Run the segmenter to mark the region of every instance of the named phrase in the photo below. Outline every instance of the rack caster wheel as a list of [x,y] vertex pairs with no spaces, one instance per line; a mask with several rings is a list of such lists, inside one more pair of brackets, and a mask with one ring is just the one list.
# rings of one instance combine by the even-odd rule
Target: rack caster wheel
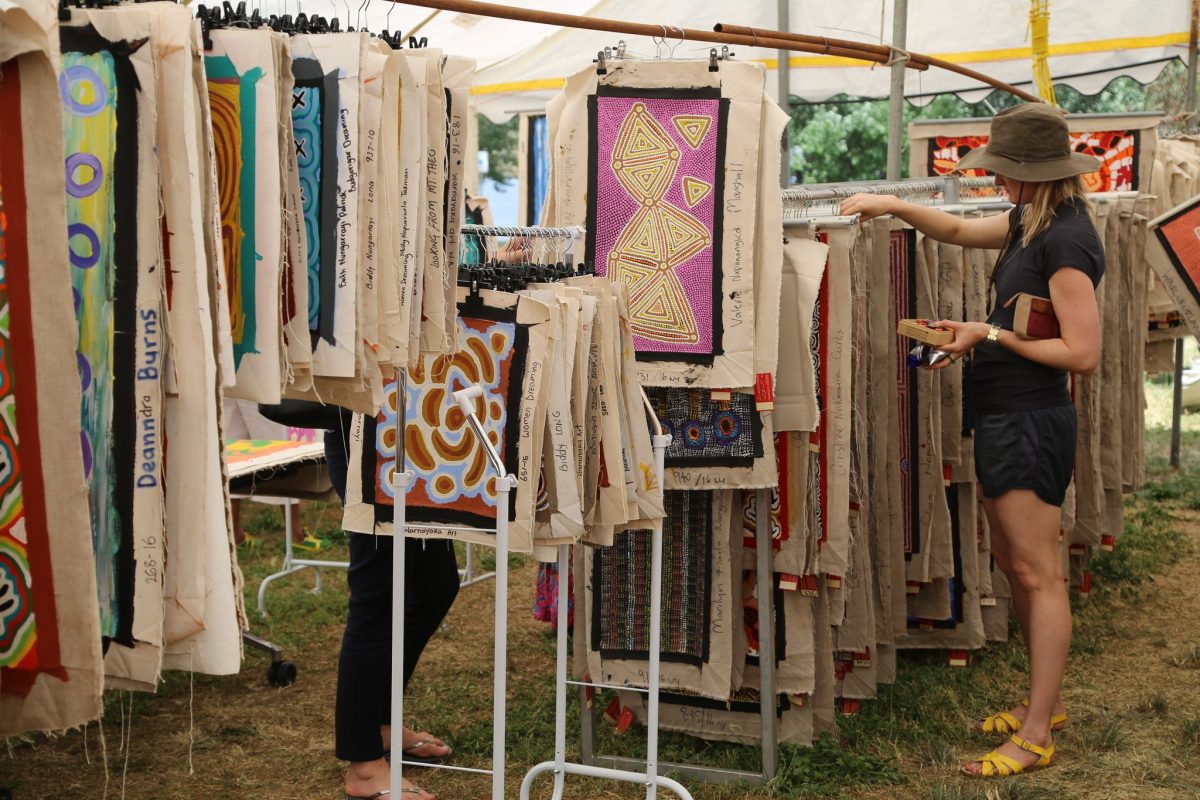
[[282,661],[272,661],[269,665],[267,671],[267,681],[271,686],[280,687],[285,687],[291,685],[296,681],[297,675],[297,669],[295,664],[289,661],[284,660]]

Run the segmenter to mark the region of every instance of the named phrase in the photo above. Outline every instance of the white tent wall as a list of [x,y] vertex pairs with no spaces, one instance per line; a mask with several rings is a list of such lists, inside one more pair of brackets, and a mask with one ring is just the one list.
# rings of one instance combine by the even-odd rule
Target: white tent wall
[[[521,111],[541,110],[565,79],[605,46],[616,46],[620,35],[444,12],[386,0],[362,0],[362,4],[332,0],[250,0],[262,13],[318,13],[376,31],[386,28],[428,36],[432,46],[477,59],[479,70],[473,91],[479,111],[498,123]],[[1191,0],[1050,0],[1050,66],[1053,75],[1085,94],[1096,93],[1117,75],[1129,75],[1144,83],[1154,79],[1169,58],[1186,59]],[[1010,83],[1030,88],[1032,71],[1028,27],[1028,0],[961,0],[952,6],[921,0],[909,3],[908,48],[966,65]],[[707,30],[718,21],[771,29],[778,26],[778,6],[773,0],[732,3],[714,0],[509,0],[505,5],[628,21]],[[845,0],[835,3],[789,0],[790,28],[797,32],[887,44],[891,40],[893,0]],[[882,98],[889,93],[889,69],[863,62],[794,52],[791,56],[791,94],[816,102],[841,93]],[[916,102],[925,102],[935,93],[955,91],[968,101],[978,101],[990,91],[959,75],[932,68],[925,72],[907,71],[904,93]],[[712,44],[671,39],[661,48],[645,37],[626,37],[630,54],[653,58],[657,49],[676,58],[706,57]],[[761,60],[771,71],[778,68],[777,50],[734,47],[737,58]]]
[[[435,47],[477,58],[480,69],[473,90],[480,112],[499,122],[520,111],[540,110],[568,75],[606,46],[616,46],[619,35],[441,12],[419,29]],[[1054,76],[1077,75],[1064,81],[1084,93],[1093,94],[1118,75],[1127,74],[1144,83],[1156,77],[1168,58],[1186,58],[1191,0],[1051,0],[1049,63]],[[952,6],[929,2],[909,3],[908,49],[961,63],[1010,83],[1032,85],[1027,0],[962,0]],[[506,5],[684,28],[709,29],[718,21],[771,29],[777,27],[777,4],[769,0],[741,3],[695,0],[517,0]],[[789,10],[792,31],[887,44],[892,31],[892,0],[845,0],[836,4],[791,0]],[[816,102],[840,93],[876,97],[888,96],[889,69],[862,62],[794,52],[791,57],[791,94]],[[955,91],[969,101],[978,101],[989,91],[958,75],[933,68],[925,72],[907,71],[905,93],[910,96]],[[676,58],[706,57],[712,44],[671,39],[661,48],[647,38],[626,37],[630,54],[654,58],[657,49]],[[433,12],[401,3],[393,10],[389,28],[407,31]],[[323,0],[301,4],[307,13],[358,15],[357,6]],[[382,29],[390,2],[370,0],[361,15],[371,29]],[[776,50],[734,47],[737,58],[762,60],[771,70],[779,68]],[[273,11],[282,6],[281,0],[269,0],[263,11]]]

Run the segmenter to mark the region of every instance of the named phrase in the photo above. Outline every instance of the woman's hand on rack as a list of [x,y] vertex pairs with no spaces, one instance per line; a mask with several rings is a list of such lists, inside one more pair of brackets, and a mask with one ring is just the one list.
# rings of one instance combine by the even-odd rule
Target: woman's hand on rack
[[844,216],[860,215],[860,221],[867,221],[877,217],[893,213],[899,198],[892,195],[881,195],[858,193],[848,198],[841,203],[839,213]]

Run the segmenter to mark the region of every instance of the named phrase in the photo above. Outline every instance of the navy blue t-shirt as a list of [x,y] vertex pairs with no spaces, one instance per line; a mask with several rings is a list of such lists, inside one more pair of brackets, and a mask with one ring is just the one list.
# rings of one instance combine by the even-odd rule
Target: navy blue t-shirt
[[[995,305],[987,321],[1012,331],[1016,305],[1008,301],[1021,292],[1050,299],[1049,280],[1062,267],[1074,267],[1089,276],[1095,287],[1106,269],[1103,245],[1082,199],[1060,205],[1049,227],[1033,239],[1027,247],[1022,244],[1021,205],[1012,208],[1009,242],[995,271]],[[1043,365],[1025,358],[1000,345],[985,340],[976,345],[970,369],[971,404],[974,410],[986,413],[1008,412],[1052,407],[1072,403],[1066,371]]]

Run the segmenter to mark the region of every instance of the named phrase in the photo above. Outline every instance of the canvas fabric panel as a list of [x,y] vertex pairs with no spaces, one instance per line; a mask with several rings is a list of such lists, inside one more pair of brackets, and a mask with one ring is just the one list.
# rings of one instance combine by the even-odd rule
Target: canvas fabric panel
[[820,572],[843,577],[848,570],[850,561],[850,456],[852,397],[852,365],[850,348],[845,345],[851,338],[853,319],[851,280],[852,259],[851,248],[857,235],[857,225],[831,228],[824,232],[829,246],[829,263],[824,275],[818,332],[820,355],[818,374],[822,413],[819,429],[818,476],[821,483]]
[[[378,418],[354,419],[343,528],[362,533],[392,534],[392,474],[399,459],[417,474],[407,496],[406,536],[455,539],[493,545],[497,497],[491,470],[462,413],[453,402],[451,392],[477,382],[485,388],[485,397],[476,401],[477,413],[505,462],[507,471],[519,480],[510,497],[509,519],[510,551],[531,553],[537,466],[542,450],[549,380],[543,365],[549,354],[551,309],[533,298],[484,290],[472,301],[466,288],[459,290],[460,352],[454,356],[425,355],[421,370],[410,371],[402,404],[392,383]],[[399,424],[402,409],[407,422],[402,433]]]
[[663,489],[657,477],[647,410],[644,395],[638,380],[627,287],[611,281],[609,285],[618,310],[620,374],[622,393],[622,409],[628,441],[625,454],[627,498],[631,487],[633,500],[629,505],[630,525],[642,527],[649,521],[661,519],[664,513]]
[[1200,239],[1191,232],[1200,225],[1200,199],[1186,202],[1157,217],[1149,223],[1150,234],[1147,238],[1146,256],[1152,270],[1169,296],[1175,303],[1183,320],[1193,335],[1200,335]]
[[[56,76],[60,57],[54,4],[0,2],[0,59],[6,79],[0,89],[0,196],[7,223],[2,234],[10,344],[29,353],[35,384],[19,368],[12,386],[16,400],[18,435],[22,435],[21,468],[26,548],[41,568],[52,566],[51,597],[42,601],[44,644],[57,637],[56,665],[58,676],[34,675],[23,685],[8,668],[0,672],[0,734],[7,736],[35,730],[58,730],[79,725],[99,716],[102,674],[99,621],[86,488],[77,430],[43,413],[32,419],[20,408],[55,408],[68,419],[78,418],[81,394],[73,353],[73,337],[62,335],[76,325],[70,299],[69,265],[61,236],[67,225],[61,110]],[[38,474],[44,487],[53,478],[55,502],[38,503]]]
[[[579,324],[579,299],[565,296],[565,288],[548,283],[545,288],[529,289],[530,295],[557,310],[558,325],[553,338],[553,356],[550,368],[550,382],[541,468],[543,488],[539,493],[535,541],[541,545],[572,543],[583,536],[584,530],[579,487],[576,477],[579,456],[575,452],[575,441],[570,394],[575,365],[574,360]],[[543,494],[546,502],[543,509]]]
[[[962,440],[964,389],[962,366],[953,365],[950,369],[941,371],[941,421],[942,439],[941,444],[944,463],[954,466],[963,463]],[[974,320],[983,318],[964,316],[965,261],[962,247],[939,243],[936,277],[939,283],[937,313],[938,319],[955,320]]]
[[952,485],[947,491],[954,494],[955,530],[956,537],[955,574],[946,586],[951,599],[951,613],[947,618],[928,621],[909,630],[909,635],[897,643],[900,648],[933,648],[976,649],[982,647],[985,641],[980,592],[980,569],[988,569],[989,558],[981,558],[979,546],[979,516],[983,513],[977,497],[976,483]]
[[[730,693],[734,636],[732,621],[741,617],[738,613],[740,594],[735,586],[741,575],[734,562],[740,563],[741,527],[734,525],[734,493],[730,491],[713,491],[711,495],[712,550],[710,554],[710,590],[708,598],[708,619],[710,623],[707,659],[700,665],[667,661],[661,664],[660,687],[665,691],[690,691],[715,699],[724,699]],[[604,658],[589,646],[585,655],[587,673],[600,682],[612,685],[645,686],[647,663],[641,660]],[[595,548],[578,548],[583,551],[582,572],[576,575],[576,587],[584,586],[584,619],[590,625],[593,618],[596,587],[593,583]],[[590,631],[580,638],[586,644],[592,641]]]
[[1114,439],[1120,437],[1122,421],[1121,387],[1123,379],[1122,356],[1122,330],[1120,325],[1121,307],[1130,299],[1123,292],[1123,265],[1121,255],[1122,228],[1120,206],[1115,200],[1101,202],[1106,208],[1105,226],[1101,231],[1105,250],[1104,299],[1101,307],[1102,333],[1101,359],[1098,375],[1104,388],[1100,395],[1101,450],[1100,454],[1103,485],[1106,490],[1119,490],[1123,471],[1121,447],[1114,445]]
[[[764,92],[762,98],[762,122],[759,149],[759,192],[756,215],[755,272],[754,280],[756,305],[754,318],[755,352],[754,364],[756,393],[761,411],[773,409],[774,386],[777,382],[781,338],[780,334],[782,301],[783,221],[782,196],[775,186],[782,167],[782,148],[778,146],[789,123],[790,115],[772,101],[771,95]],[[768,390],[760,387],[767,381],[762,376],[769,376]],[[791,344],[798,345],[801,340],[795,340]]]
[[[319,241],[318,281],[308,284],[317,290],[318,326],[311,362],[313,377],[353,379],[356,375],[360,322],[358,309],[361,165],[360,111],[362,103],[362,71],[365,54],[364,38],[355,33],[292,36],[290,45],[292,60],[312,61],[321,77],[322,101],[321,129],[322,153],[316,236],[308,236],[308,247]],[[327,146],[337,143],[337,153],[330,153]],[[288,396],[298,396],[294,389]]]
[[[667,514],[663,521],[663,636],[661,650],[663,660],[702,664],[708,655],[710,627],[708,601],[711,590],[709,556],[712,549],[712,494],[707,492],[671,492],[666,495]],[[606,659],[647,659],[650,621],[647,601],[650,592],[651,530],[630,530],[618,534],[612,547],[596,549],[592,555],[593,567],[592,585],[597,594],[592,606],[591,647]]]
[[[920,380],[926,381],[920,400],[920,436],[919,443],[924,459],[920,466],[924,471],[921,479],[922,495],[921,506],[922,528],[929,533],[924,537],[928,545],[927,570],[931,578],[948,578],[954,575],[954,563],[952,539],[952,521],[945,490],[949,482],[947,465],[942,448],[943,409],[945,370],[917,370]],[[924,318],[936,317],[939,304],[939,244],[926,236],[923,241],[918,237],[919,244],[923,246],[925,272],[920,276],[918,306]]]
[[784,241],[781,285],[778,377],[776,382],[774,424],[778,431],[815,431],[819,422],[811,353],[805,345],[811,338],[813,314],[828,256],[828,245],[796,231]]
[[281,154],[278,139],[279,109],[278,85],[274,79],[274,47],[271,31],[214,30],[212,51],[205,54],[219,191],[221,199],[222,238],[232,330],[236,379],[229,395],[266,403],[279,403],[283,378],[280,348],[281,339],[279,297],[282,236]]
[[445,240],[445,264],[442,292],[445,321],[445,349],[452,351],[455,347],[455,291],[459,254],[459,230],[463,223],[466,192],[464,187],[466,160],[474,156],[467,153],[467,134],[470,114],[469,89],[474,77],[476,60],[459,56],[446,56],[442,63],[442,78],[444,90],[448,150],[446,163],[444,224]]
[[450,256],[446,249],[446,160],[448,156],[447,135],[447,111],[444,78],[441,66],[443,51],[421,49],[417,54],[426,58],[426,146],[423,207],[424,217],[425,251],[423,281],[419,307],[421,314],[412,321],[419,329],[419,348],[410,346],[410,359],[417,351],[428,353],[445,353],[452,350],[447,334],[445,295],[447,288],[447,260]]
[[[165,347],[157,166],[154,146],[156,111],[154,98],[155,66],[148,40],[151,22],[145,14],[128,10],[73,13],[71,25],[63,28],[64,72],[68,74],[68,93],[64,98],[64,147],[68,160],[94,158],[93,147],[106,156],[105,144],[112,141],[112,200],[132,189],[139,200],[135,206],[124,205],[120,223],[105,232],[104,217],[95,215],[106,183],[93,171],[95,186],[78,184],[82,172],[73,169],[67,188],[70,248],[73,273],[87,272],[91,260],[80,251],[79,233],[94,244],[91,259],[112,259],[112,306],[101,300],[106,289],[86,275],[79,281],[86,291],[80,318],[81,348],[89,362],[79,361],[81,377],[96,376],[88,392],[89,407],[108,391],[111,407],[108,452],[96,447],[91,480],[96,485],[106,473],[116,477],[116,492],[109,498],[118,518],[121,544],[115,561],[120,612],[114,638],[117,644],[106,655],[105,673],[147,686],[154,685],[159,671],[162,637],[162,544],[161,359]],[[108,63],[113,64],[113,87],[111,116],[91,108],[76,94],[74,82],[104,81]],[[104,349],[110,323],[113,371],[109,380],[94,357]],[[102,429],[89,427],[97,436]]]
[[[666,182],[678,202],[664,201],[672,210],[657,209],[656,218],[665,213],[680,236],[672,239],[671,258],[699,259],[720,265],[720,293],[714,278],[711,296],[722,296],[719,318],[711,308],[712,330],[720,329],[720,352],[679,353],[680,346],[673,346],[673,359],[638,363],[642,385],[686,385],[734,388],[754,385],[754,243],[736,231],[752,232],[758,193],[759,143],[762,112],[763,73],[757,65],[723,64],[719,73],[709,73],[705,62],[625,62],[616,63],[601,80],[591,68],[567,80],[559,117],[549,120],[557,151],[572,156],[556,159],[551,192],[554,207],[547,212],[548,224],[582,224],[597,210],[598,194],[586,192],[599,167],[600,153],[589,146],[589,97],[599,100],[631,100],[615,112],[634,123],[654,114],[648,110],[629,117],[639,96],[642,108],[659,108],[664,117],[683,116],[678,130],[673,121],[659,124],[650,139],[661,143],[646,163],[646,175],[678,176],[670,151],[683,155],[697,151],[685,140],[691,135],[706,154],[710,136],[724,133],[725,151],[721,179],[708,181],[713,187],[706,193],[704,175],[682,175],[676,183]],[[715,194],[740,183],[741,197],[727,196],[719,222],[715,216]],[[712,202],[714,214],[707,228],[688,207],[688,198],[705,210]],[[699,114],[669,112],[667,103],[703,103]],[[671,296],[672,278],[649,279],[663,298]],[[591,245],[615,232],[588,226]],[[637,288],[630,309],[635,320],[643,318]],[[726,124],[714,119],[715,109],[727,105]],[[695,300],[709,281],[691,284]],[[645,184],[652,193],[662,188],[656,178]],[[687,319],[677,302],[674,320]],[[703,350],[708,346],[695,341],[687,349]],[[686,195],[682,177],[693,177]],[[700,363],[680,359],[680,355],[708,362]],[[618,186],[614,176],[605,186]],[[718,233],[722,236],[719,249],[714,238]],[[713,274],[708,267],[700,268],[704,275]],[[687,296],[676,291],[675,301]]]
[[424,235],[424,146],[428,117],[425,61],[404,52],[393,54],[389,60],[398,62],[400,83],[397,128],[399,135],[399,167],[395,233],[399,266],[397,280],[399,315],[393,320],[389,319],[389,329],[396,341],[393,345],[393,362],[398,365],[411,364],[420,336],[414,336],[414,327],[419,324],[420,292],[423,286]]
[[[158,60],[156,95],[159,109],[156,148],[160,156],[160,184],[169,250],[166,254],[170,279],[167,296],[170,343],[170,372],[175,387],[165,397],[165,438],[175,452],[199,454],[218,445],[205,437],[211,420],[215,422],[218,391],[211,303],[207,278],[210,262],[204,239],[201,187],[192,177],[201,172],[202,155],[195,125],[179,125],[178,120],[195,120],[201,101],[192,78],[192,63],[202,53],[192,15],[181,7],[164,4],[143,6],[154,24],[153,41]],[[204,530],[196,521],[206,519],[207,491],[166,491],[163,641],[169,643],[202,630],[205,624]],[[210,482],[221,485],[220,470],[212,471],[206,458],[166,458],[166,486],[206,487]]]

